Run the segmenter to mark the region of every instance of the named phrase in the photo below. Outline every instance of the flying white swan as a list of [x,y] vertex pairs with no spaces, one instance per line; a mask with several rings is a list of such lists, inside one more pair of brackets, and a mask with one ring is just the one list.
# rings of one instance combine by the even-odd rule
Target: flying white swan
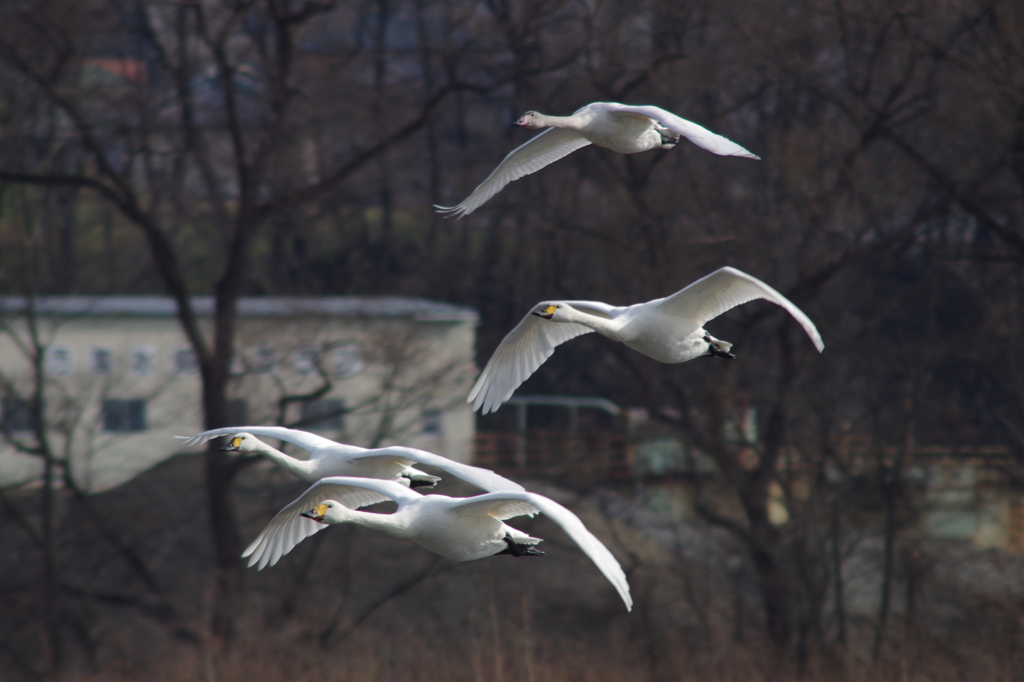
[[[392,481],[339,476],[321,479],[276,515],[242,555],[261,570],[268,565],[272,566],[302,540],[330,524],[353,523],[377,530],[394,537],[410,539],[427,549],[455,561],[469,561],[500,554],[509,554],[516,557],[543,555],[533,546],[541,541],[503,523],[505,519],[541,512],[558,524],[595,564],[614,586],[630,611],[632,602],[626,577],[614,556],[584,525],[574,513],[547,497],[524,491],[493,492],[466,498],[455,498],[436,494],[422,495]],[[368,505],[367,499],[390,498],[399,506],[394,513],[386,514],[356,511],[357,507]]]
[[[259,454],[307,482],[313,482],[328,476],[353,476],[389,480],[411,487],[432,486],[441,479],[413,468],[413,464],[432,466],[488,491],[524,491],[522,486],[489,470],[464,464],[423,450],[399,446],[370,449],[338,443],[308,432],[281,427],[263,426],[246,426],[214,429],[183,439],[185,446],[199,445],[219,436],[233,436],[223,450]],[[310,452],[310,459],[304,460],[292,457],[260,441],[256,436],[274,438],[300,446]],[[386,499],[378,496],[371,504]]]
[[681,363],[706,355],[735,358],[729,351],[731,343],[716,339],[703,329],[704,324],[738,305],[757,299],[764,299],[780,305],[799,322],[820,353],[824,347],[820,334],[810,319],[779,292],[756,278],[730,267],[723,267],[668,297],[624,307],[589,301],[546,301],[539,304],[503,339],[477,380],[468,397],[474,409],[486,414],[496,410],[553,352],[555,347],[577,336],[595,331],[664,363]]
[[696,124],[655,106],[633,106],[610,102],[595,102],[582,107],[570,116],[549,116],[533,111],[526,112],[514,125],[531,129],[548,128],[508,154],[493,172],[461,203],[453,207],[434,206],[439,212],[462,217],[473,212],[511,182],[538,170],[591,143],[626,155],[657,148],[672,149],[683,136],[700,147],[718,155],[760,158],[739,145]]

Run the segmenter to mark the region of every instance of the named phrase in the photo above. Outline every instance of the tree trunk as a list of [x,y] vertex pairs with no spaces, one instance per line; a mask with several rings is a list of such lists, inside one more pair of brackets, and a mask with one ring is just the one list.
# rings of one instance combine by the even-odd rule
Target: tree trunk
[[[205,476],[209,522],[217,571],[212,620],[213,630],[225,646],[230,645],[234,635],[234,619],[239,601],[243,569],[239,558],[242,547],[230,495],[231,483],[236,471],[227,455],[220,450],[220,441],[214,440],[208,443],[205,459]],[[218,428],[227,424],[227,385],[229,378],[231,336],[229,332],[226,349],[222,338],[218,338],[216,355],[203,374],[203,399],[206,429]],[[218,328],[229,327],[233,330],[233,321],[222,320],[226,316],[234,316],[234,311],[217,310]]]

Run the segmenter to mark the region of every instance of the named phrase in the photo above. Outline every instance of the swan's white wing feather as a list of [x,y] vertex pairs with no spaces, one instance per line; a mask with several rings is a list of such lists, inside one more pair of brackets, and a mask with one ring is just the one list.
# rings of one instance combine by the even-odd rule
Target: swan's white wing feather
[[310,451],[338,446],[335,442],[309,432],[282,427],[268,426],[234,426],[209,430],[190,437],[176,437],[185,439],[182,445],[187,446],[200,445],[214,438],[222,436],[229,436],[243,432],[259,437],[276,438],[296,445]]
[[489,176],[461,203],[452,207],[434,206],[439,212],[462,217],[473,212],[511,182],[529,174],[533,173],[583,147],[592,143],[588,140],[572,130],[548,128],[508,154]]
[[699,327],[736,306],[758,299],[768,300],[782,307],[797,320],[811,339],[819,353],[825,348],[822,339],[815,325],[801,310],[775,289],[754,277],[731,267],[724,267],[698,280],[674,295],[650,303],[661,313],[693,321]]
[[248,566],[258,565],[259,570],[276,564],[281,557],[291,551],[299,542],[321,530],[327,525],[299,515],[328,499],[335,500],[349,508],[355,509],[391,499],[400,503],[421,497],[400,484],[389,481],[348,477],[328,477],[316,482],[298,498],[286,506],[275,516],[241,555],[250,558]]
[[482,495],[462,500],[454,505],[455,514],[487,514],[503,520],[514,516],[529,514],[533,511],[539,511],[559,525],[595,564],[618,591],[630,611],[632,606],[629,586],[625,575],[619,563],[603,543],[587,529],[581,520],[573,512],[549,498],[530,492],[516,493],[502,492]]
[[685,137],[698,146],[717,155],[737,156],[755,159],[760,158],[739,145],[720,135],[716,134],[697,124],[682,118],[657,106],[634,106],[615,103],[608,103],[606,110],[613,113],[633,114],[645,116],[658,122],[668,129]]
[[[478,495],[473,497],[459,499],[452,507],[452,512],[459,516],[491,516],[502,521],[519,516],[533,516],[541,510],[520,494],[508,495],[503,492]],[[525,490],[520,492],[527,494]]]
[[[495,411],[554,352],[555,347],[573,338],[594,331],[590,328],[576,323],[555,322],[536,316],[531,312],[502,340],[485,367],[466,400],[473,403],[473,409],[485,414]],[[530,310],[535,310],[547,303],[541,303]]]
[[524,491],[522,486],[492,471],[454,461],[439,455],[425,451],[401,446],[394,446],[370,450],[356,455],[351,458],[354,462],[371,460],[375,458],[384,458],[390,461],[400,462],[406,466],[417,463],[434,467],[468,482],[487,491]]

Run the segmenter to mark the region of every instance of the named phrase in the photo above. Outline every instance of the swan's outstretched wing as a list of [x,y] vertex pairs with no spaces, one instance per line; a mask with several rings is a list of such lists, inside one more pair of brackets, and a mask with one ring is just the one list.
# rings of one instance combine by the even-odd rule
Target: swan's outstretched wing
[[775,289],[755,278],[734,268],[724,267],[698,280],[674,295],[652,302],[660,312],[694,322],[699,327],[736,306],[758,299],[768,300],[782,307],[798,321],[812,340],[817,350],[821,352],[825,346],[814,324],[802,311]]
[[[533,315],[533,311],[553,302],[542,302],[532,308],[519,324],[503,339],[488,362],[468,396],[467,402],[473,402],[473,409],[486,414],[494,411],[511,396],[517,387],[533,374],[553,352],[556,346],[580,335],[592,332],[591,328],[575,323],[555,322]],[[607,315],[608,304],[594,302],[570,302],[569,304],[591,313]]]
[[541,510],[523,495],[532,494],[522,490],[522,494],[509,495],[504,493],[483,494],[472,497],[459,499],[452,507],[453,513],[462,516],[487,515],[502,521],[519,516],[534,516]]
[[734,156],[756,159],[760,158],[739,145],[722,136],[716,134],[697,124],[682,118],[657,106],[633,106],[616,103],[608,103],[606,110],[613,113],[632,114],[645,116],[656,121],[668,129],[685,137],[698,146],[717,155]]
[[252,434],[252,436],[274,438],[291,443],[310,451],[316,450],[321,448],[338,446],[335,442],[309,432],[282,427],[268,426],[237,426],[214,429],[206,431],[191,437],[175,437],[184,440],[182,445],[187,446],[200,445],[214,438],[222,436],[228,436],[243,432]]
[[603,543],[586,528],[583,523],[573,512],[554,501],[541,495],[527,492],[500,492],[486,494],[460,500],[453,507],[453,512],[462,515],[489,515],[502,520],[521,515],[530,515],[538,511],[557,523],[596,565],[617,590],[630,611],[632,606],[629,586],[625,575],[619,563]]
[[525,490],[522,486],[489,470],[457,462],[436,454],[421,450],[400,446],[372,449],[351,457],[353,462],[367,461],[376,458],[382,458],[407,466],[416,463],[438,468],[447,473],[462,479],[487,491],[521,491]]
[[298,498],[282,509],[268,524],[242,554],[242,558],[249,557],[248,567],[258,564],[258,569],[275,565],[280,558],[292,550],[299,542],[323,529],[327,525],[299,515],[327,500],[335,500],[348,507],[354,509],[390,499],[399,502],[421,496],[398,483],[376,479],[367,479],[351,477],[329,477],[317,481]]
[[460,218],[473,212],[511,182],[541,169],[546,166],[591,143],[576,132],[566,129],[548,128],[508,154],[490,175],[461,203],[452,207],[435,206],[438,212],[456,216]]

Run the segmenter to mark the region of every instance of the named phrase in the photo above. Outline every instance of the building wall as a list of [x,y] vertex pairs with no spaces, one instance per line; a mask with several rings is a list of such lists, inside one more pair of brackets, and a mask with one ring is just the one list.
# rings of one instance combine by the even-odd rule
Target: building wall
[[[252,424],[288,424],[303,419],[302,402],[289,403],[281,420],[280,398],[308,393],[329,384],[323,399],[344,401],[342,427],[298,426],[332,438],[364,446],[400,443],[436,452],[460,461],[470,461],[474,418],[465,400],[474,376],[475,315],[461,320],[427,320],[299,314],[240,318],[231,398],[245,401],[245,422]],[[200,384],[187,341],[173,316],[84,315],[38,318],[42,339],[48,345],[46,391],[49,436],[56,452],[67,457],[76,480],[84,489],[95,492],[115,486],[181,450],[174,436],[188,436],[203,430]],[[29,397],[32,384],[30,366],[10,333],[0,335],[0,375],[10,383],[9,396]],[[9,442],[0,447],[0,487],[37,479],[42,465],[36,457],[19,453]],[[144,400],[145,429],[111,432],[104,424],[104,403],[110,400]],[[116,425],[132,427],[135,408],[106,404]],[[25,319],[7,317],[12,332],[25,338]],[[109,359],[109,374],[97,367],[97,352]],[[30,443],[31,433],[15,430],[8,436]]]

